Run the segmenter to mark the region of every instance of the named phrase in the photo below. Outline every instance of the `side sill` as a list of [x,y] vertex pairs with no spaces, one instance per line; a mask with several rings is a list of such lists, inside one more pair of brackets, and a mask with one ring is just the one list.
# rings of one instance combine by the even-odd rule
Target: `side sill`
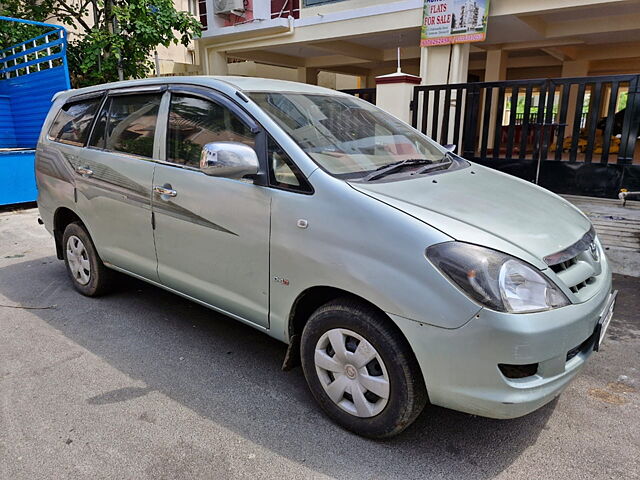
[[187,299],[212,310],[234,319],[263,332],[269,332],[270,329],[257,324],[246,319],[215,306],[202,301],[150,279],[121,268],[109,263],[104,262],[104,265],[112,269],[138,279]]

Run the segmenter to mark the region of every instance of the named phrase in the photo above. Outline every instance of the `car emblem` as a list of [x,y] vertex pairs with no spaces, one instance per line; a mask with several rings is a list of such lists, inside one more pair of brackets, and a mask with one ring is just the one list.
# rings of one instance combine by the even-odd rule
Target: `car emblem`
[[598,254],[597,247],[595,242],[591,242],[589,246],[589,250],[594,261],[598,261]]

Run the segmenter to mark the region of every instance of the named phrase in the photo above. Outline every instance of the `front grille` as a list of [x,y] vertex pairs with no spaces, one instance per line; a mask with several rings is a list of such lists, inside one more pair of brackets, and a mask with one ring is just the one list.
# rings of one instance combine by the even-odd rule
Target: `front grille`
[[590,254],[587,252],[582,252],[570,259],[550,267],[573,293],[577,293],[584,288],[596,281],[596,271],[591,263],[585,257]]
[[601,271],[600,260],[601,251],[599,252],[595,242],[595,232],[592,227],[582,238],[572,245],[561,251],[544,258],[550,268],[567,287],[576,295],[581,294],[587,291],[589,286],[595,283]]
[[560,263],[556,265],[552,265],[550,268],[556,273],[558,273],[566,270],[572,266],[573,265],[577,263],[577,258],[575,257]]

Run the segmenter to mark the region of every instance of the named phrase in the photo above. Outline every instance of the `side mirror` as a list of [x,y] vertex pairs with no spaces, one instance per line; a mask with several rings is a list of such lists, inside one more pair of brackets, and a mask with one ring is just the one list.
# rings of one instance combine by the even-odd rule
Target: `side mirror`
[[457,145],[453,144],[445,144],[447,145],[443,145],[443,147],[446,151],[451,152],[455,152]]
[[256,175],[259,170],[259,162],[256,152],[250,146],[237,142],[216,142],[205,144],[202,149],[200,160],[200,168],[202,172],[209,176],[222,177],[234,179],[240,179],[248,175]]

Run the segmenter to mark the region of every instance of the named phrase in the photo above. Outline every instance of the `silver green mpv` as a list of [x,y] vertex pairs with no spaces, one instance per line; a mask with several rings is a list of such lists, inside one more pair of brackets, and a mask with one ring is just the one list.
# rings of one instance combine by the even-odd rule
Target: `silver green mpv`
[[64,260],[73,285],[82,295],[95,296],[106,292],[116,271],[132,275],[230,316],[289,344],[285,367],[301,363],[311,392],[328,415],[340,425],[362,435],[381,438],[399,433],[417,417],[427,402],[486,417],[509,418],[525,415],[557,397],[600,345],[613,310],[610,270],[590,221],[568,202],[532,184],[464,160],[392,116],[357,98],[315,86],[254,78],[176,77],[110,84],[65,92],[56,97],[38,143],[36,164],[40,214],[46,228],[53,234],[58,257]]

